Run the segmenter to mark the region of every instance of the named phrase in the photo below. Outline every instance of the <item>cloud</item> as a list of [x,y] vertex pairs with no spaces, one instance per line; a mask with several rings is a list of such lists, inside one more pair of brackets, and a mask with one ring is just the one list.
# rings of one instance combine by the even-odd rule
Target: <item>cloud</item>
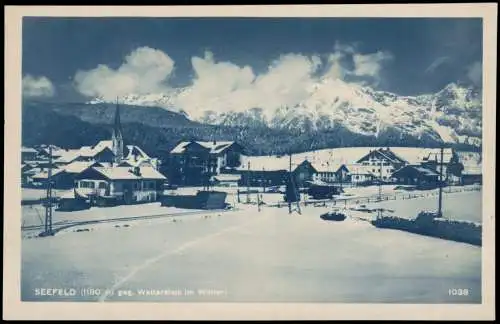
[[106,100],[112,100],[117,97],[129,94],[143,94],[168,91],[168,88],[165,83],[172,74],[174,67],[174,62],[168,55],[161,51],[147,47],[141,47],[127,55],[124,62],[119,68],[115,70],[105,65],[99,65],[94,69],[87,71],[77,71],[74,78],[75,87],[81,93],[87,96],[94,97],[100,97]]
[[220,113],[232,111],[243,112],[253,108],[261,108],[265,115],[284,105],[291,108],[310,97],[312,86],[322,78],[335,78],[350,82],[378,81],[384,63],[393,56],[389,53],[380,51],[375,53],[361,53],[356,44],[345,44],[335,43],[333,52],[323,56],[292,53],[282,55],[270,63],[266,70],[257,73],[248,65],[241,66],[227,61],[218,61],[212,52],[206,51],[202,57],[196,56],[190,58],[194,77],[187,87],[175,90],[168,82],[174,68],[174,62],[167,54],[159,50],[145,47],[136,50],[126,57],[123,64],[115,70],[105,65],[100,65],[90,71],[78,71],[74,79],[75,87],[81,94],[91,97],[99,96],[107,101],[113,101],[118,96],[127,94],[168,93],[172,96],[170,102],[177,109],[186,111],[192,118],[198,118],[211,110]]
[[28,97],[52,97],[55,93],[55,89],[52,83],[48,78],[43,76],[37,77],[28,74],[23,78],[22,83],[22,90],[23,96]]
[[353,53],[354,70],[352,72],[355,76],[369,77],[373,78],[377,80],[380,78],[380,72],[384,63],[385,62],[392,59],[394,57],[388,52],[383,51],[379,51],[371,54],[367,54]]
[[432,73],[444,64],[450,62],[451,60],[452,59],[448,56],[441,56],[436,59],[428,66],[424,72],[425,74],[429,74]]
[[479,61],[477,61],[473,63],[467,68],[467,76],[471,82],[472,81],[474,85],[480,86],[482,83],[482,63]]
[[282,105],[294,105],[307,97],[307,88],[313,81],[313,76],[322,62],[318,56],[309,57],[298,54],[283,55],[269,66],[267,71],[257,76],[250,66],[240,67],[230,62],[216,62],[212,53],[206,52],[204,58],[192,57],[192,64],[195,74],[195,78],[187,90],[178,97],[176,103],[183,109],[189,112],[191,116],[201,116],[205,110],[213,110],[219,112],[236,111],[241,112],[253,108],[273,109]]
[[358,50],[359,44],[342,44],[337,42],[334,47],[334,52],[329,55],[327,61],[329,65],[326,75],[331,77],[354,82],[352,77],[356,77],[356,83],[367,84],[377,84],[381,77],[380,74],[383,68],[384,64],[393,59],[393,55],[389,52],[385,51],[378,51],[374,53],[363,54]]

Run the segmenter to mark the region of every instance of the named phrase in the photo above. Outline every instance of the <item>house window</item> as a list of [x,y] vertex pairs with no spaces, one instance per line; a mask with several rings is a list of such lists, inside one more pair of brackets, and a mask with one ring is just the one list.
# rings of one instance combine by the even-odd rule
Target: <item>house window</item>
[[140,183],[138,182],[134,182],[134,184],[133,188],[136,190],[138,190],[140,187]]
[[99,185],[99,187],[97,188],[102,189],[106,189],[107,187],[106,183],[104,182],[100,182]]
[[81,181],[80,184],[80,188],[93,188],[91,189],[95,188],[95,186],[94,182],[88,181]]
[[151,181],[150,183],[149,181],[149,189],[155,189],[155,182]]

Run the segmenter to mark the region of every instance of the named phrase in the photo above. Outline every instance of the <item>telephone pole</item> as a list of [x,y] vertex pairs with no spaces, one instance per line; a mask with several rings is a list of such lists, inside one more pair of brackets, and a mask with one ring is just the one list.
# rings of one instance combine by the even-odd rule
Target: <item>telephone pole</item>
[[378,193],[378,201],[381,201],[382,199],[382,192],[381,188],[382,180],[382,158],[380,161],[379,176]]
[[439,185],[439,192],[438,211],[438,217],[442,217],[442,190],[443,168],[443,159],[444,149],[445,148],[441,147],[440,152],[440,166]]
[[52,235],[52,180],[52,147],[53,146],[49,145],[49,164],[47,180],[47,191],[46,195],[45,216],[45,235]]
[[292,198],[290,192],[292,189],[292,156],[290,152],[289,157],[289,184],[288,182],[289,187],[287,191],[289,196],[288,195],[287,201],[288,199],[288,204],[289,214],[293,213],[292,212],[291,201]]
[[247,167],[248,171],[247,184],[247,203],[250,203],[250,172],[251,174],[250,167],[250,161],[248,161],[248,165]]

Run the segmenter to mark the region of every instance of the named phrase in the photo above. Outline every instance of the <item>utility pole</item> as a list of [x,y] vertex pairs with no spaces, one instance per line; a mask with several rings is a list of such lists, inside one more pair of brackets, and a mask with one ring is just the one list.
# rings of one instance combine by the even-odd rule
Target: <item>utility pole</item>
[[47,180],[47,191],[46,195],[45,216],[45,235],[52,235],[52,180],[52,147],[53,146],[49,145],[49,164]]
[[250,167],[250,161],[248,161],[247,170],[248,170],[247,185],[247,202],[249,205],[250,201],[250,172],[251,174]]
[[382,159],[380,160],[379,169],[379,176],[378,193],[378,201],[381,201],[382,199],[382,192],[381,188],[382,180]]
[[289,214],[293,213],[292,212],[291,203],[292,196],[291,198],[290,192],[292,188],[292,171],[291,173],[292,167],[292,156],[290,152],[289,157],[289,181],[288,185],[289,187],[287,191],[289,196],[287,197],[288,203]]
[[441,147],[440,152],[440,166],[439,185],[439,192],[438,211],[438,217],[442,217],[442,188],[443,168],[443,159],[444,149],[445,148]]

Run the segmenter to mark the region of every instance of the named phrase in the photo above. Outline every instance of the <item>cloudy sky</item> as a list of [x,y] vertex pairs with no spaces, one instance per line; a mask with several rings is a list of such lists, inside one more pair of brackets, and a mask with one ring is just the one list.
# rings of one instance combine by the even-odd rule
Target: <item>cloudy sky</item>
[[480,85],[482,69],[482,19],[460,18],[421,19],[283,18],[250,19],[230,18],[205,19],[171,18],[25,18],[23,24],[23,95],[27,97],[48,98],[72,101],[95,97],[113,98],[129,93],[162,93],[180,87],[189,87],[191,91],[190,101],[216,97],[231,100],[253,100],[257,97],[271,96],[274,105],[298,97],[306,86],[324,77],[336,78],[403,95],[413,95],[438,91],[450,82]]

